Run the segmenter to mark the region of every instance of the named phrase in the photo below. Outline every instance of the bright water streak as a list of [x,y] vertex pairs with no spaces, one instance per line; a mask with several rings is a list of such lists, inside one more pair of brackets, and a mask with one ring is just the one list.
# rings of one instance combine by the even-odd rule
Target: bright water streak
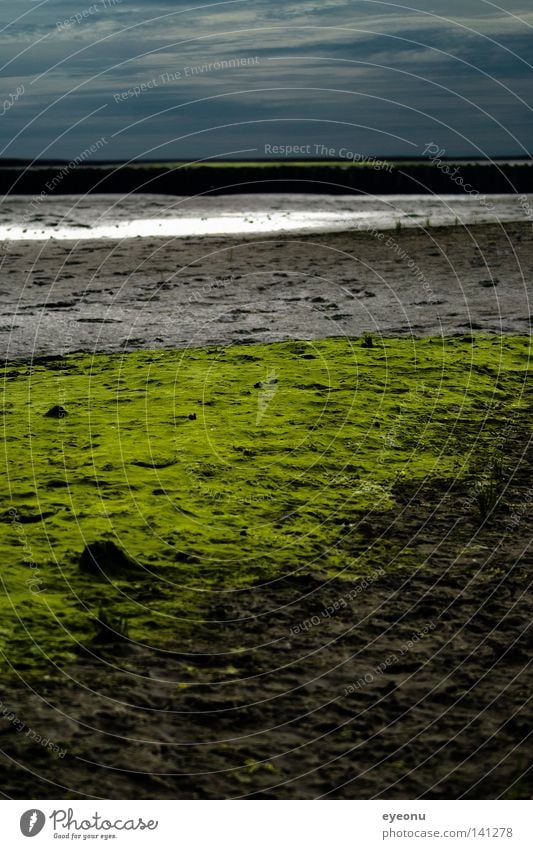
[[476,196],[458,195],[381,196],[267,195],[240,195],[192,198],[155,195],[132,195],[125,198],[114,195],[64,196],[37,198],[9,196],[0,199],[0,240],[67,240],[108,239],[119,240],[140,237],[173,238],[216,235],[242,235],[296,233],[323,233],[337,231],[389,230],[398,227],[417,227],[498,223],[533,219],[533,197],[513,195]]

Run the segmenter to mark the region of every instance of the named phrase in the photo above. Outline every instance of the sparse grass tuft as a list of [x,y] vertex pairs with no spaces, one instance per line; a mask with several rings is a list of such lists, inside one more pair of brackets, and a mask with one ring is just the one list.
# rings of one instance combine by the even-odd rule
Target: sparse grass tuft
[[94,621],[96,632],[93,642],[97,644],[109,644],[126,641],[130,641],[129,623],[127,618],[115,615],[101,606]]
[[475,488],[474,501],[479,519],[484,524],[493,514],[500,501],[503,482],[504,480],[504,471],[503,458],[495,456],[489,460],[487,471],[484,474],[478,481]]

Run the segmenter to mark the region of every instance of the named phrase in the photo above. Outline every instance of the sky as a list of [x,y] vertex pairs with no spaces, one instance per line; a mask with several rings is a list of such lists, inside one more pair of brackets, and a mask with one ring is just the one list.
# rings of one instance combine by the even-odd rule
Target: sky
[[412,0],[404,5],[376,0],[294,0],[282,3],[265,0],[226,0],[217,3],[145,0],[0,0],[0,157],[124,160],[319,158],[326,156],[343,159],[379,156],[491,156],[528,156],[533,151],[533,3],[529,0]]

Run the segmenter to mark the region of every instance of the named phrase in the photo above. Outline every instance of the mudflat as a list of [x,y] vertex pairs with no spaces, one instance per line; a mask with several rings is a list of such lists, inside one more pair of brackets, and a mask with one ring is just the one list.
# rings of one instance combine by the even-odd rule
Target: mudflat
[[532,265],[531,224],[490,225],[288,237],[10,243],[2,268],[3,438],[7,496],[2,516],[0,771],[4,795],[14,798],[531,798],[531,504],[530,282]]
[[530,617],[531,605],[531,442],[530,337],[472,334],[417,339],[377,337],[108,354],[84,354],[7,364],[4,370],[4,476],[8,497],[2,520],[0,768],[4,793],[15,798],[310,798],[531,797]]
[[422,336],[483,331],[498,333],[530,333],[531,307],[528,295],[533,265],[533,247],[531,222],[450,227],[263,237],[216,237],[73,242],[7,242],[0,292],[0,354],[7,359],[77,351],[128,351],[144,348],[177,348],[360,335],[365,332]]

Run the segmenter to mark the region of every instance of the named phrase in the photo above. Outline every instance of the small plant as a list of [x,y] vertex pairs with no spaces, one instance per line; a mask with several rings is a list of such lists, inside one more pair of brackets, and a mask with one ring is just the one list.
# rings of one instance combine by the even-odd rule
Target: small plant
[[499,484],[503,482],[505,478],[503,459],[500,457],[494,457],[491,463],[491,474],[493,479]]
[[489,463],[487,473],[478,482],[475,489],[474,500],[480,521],[484,523],[493,513],[500,500],[501,490],[501,486],[504,479],[504,470],[502,458],[498,457],[493,457]]
[[479,517],[482,522],[486,521],[493,512],[498,501],[499,493],[492,480],[484,481],[476,488],[475,499],[476,506]]
[[126,641],[130,641],[129,624],[126,618],[119,616],[115,616],[107,611],[101,606],[99,609],[98,614],[95,620],[96,633],[93,642],[101,644],[107,644]]

